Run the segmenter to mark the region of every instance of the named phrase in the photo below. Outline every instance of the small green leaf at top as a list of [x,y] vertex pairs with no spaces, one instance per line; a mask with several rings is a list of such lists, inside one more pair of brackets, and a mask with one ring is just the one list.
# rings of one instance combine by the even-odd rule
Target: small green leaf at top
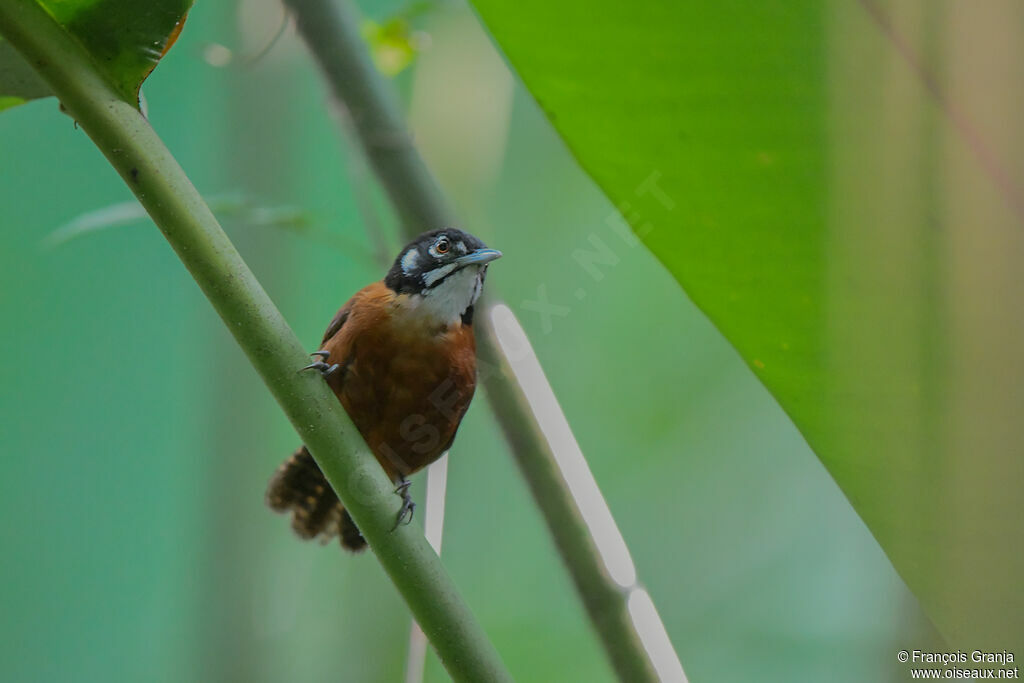
[[[131,0],[41,0],[41,4],[65,30],[85,47],[95,61],[97,68],[126,101],[138,107],[140,86],[177,39],[193,0],[150,0],[146,2]],[[46,84],[10,45],[0,40],[0,110],[34,99],[52,94]]]

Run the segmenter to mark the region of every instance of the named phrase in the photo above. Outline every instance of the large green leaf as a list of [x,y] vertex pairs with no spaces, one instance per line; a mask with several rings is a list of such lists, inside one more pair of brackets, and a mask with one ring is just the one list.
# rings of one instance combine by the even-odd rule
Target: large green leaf
[[[890,6],[862,3],[572,0],[473,0],[493,37],[584,168],[788,412],[943,634],[959,647],[1010,648],[1024,644],[1024,520],[1024,360],[1022,179],[1024,96],[1024,27],[1019,3],[904,2]],[[586,270],[612,262],[616,244],[597,241],[574,254]],[[637,302],[637,315],[660,315]],[[715,457],[715,453],[686,453],[685,457]]]
[[[97,67],[127,101],[137,105],[139,88],[144,80],[175,41],[193,0],[47,0],[41,0],[40,4],[71,34],[85,46],[96,61]],[[36,98],[51,94],[49,89],[15,50],[0,39],[0,110]]]

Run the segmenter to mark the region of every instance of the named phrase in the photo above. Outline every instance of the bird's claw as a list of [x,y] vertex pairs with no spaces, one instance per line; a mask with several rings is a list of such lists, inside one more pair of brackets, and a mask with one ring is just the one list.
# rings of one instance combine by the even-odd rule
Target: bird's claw
[[410,523],[413,518],[416,504],[412,499],[409,493],[409,489],[411,485],[411,481],[403,479],[394,492],[402,496],[402,505],[397,515],[395,524],[391,531],[393,531],[401,525]]
[[325,378],[332,374],[340,368],[340,364],[329,364],[324,362],[330,355],[330,351],[321,350],[309,354],[312,356],[318,356],[323,360],[318,360],[302,368],[300,372],[313,369],[317,370]]

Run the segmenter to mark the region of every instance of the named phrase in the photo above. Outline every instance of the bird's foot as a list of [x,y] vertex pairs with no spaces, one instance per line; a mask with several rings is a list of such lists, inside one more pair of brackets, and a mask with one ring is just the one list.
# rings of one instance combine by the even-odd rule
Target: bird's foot
[[412,499],[409,490],[411,482],[403,477],[394,492],[402,496],[402,506],[399,511],[397,516],[395,525],[392,530],[393,531],[403,524],[409,524],[412,520],[415,510],[416,504]]
[[302,368],[300,372],[313,369],[318,371],[325,378],[336,372],[340,368],[340,364],[329,364],[325,362],[330,357],[330,351],[320,350],[309,354],[312,356],[318,356],[320,359]]

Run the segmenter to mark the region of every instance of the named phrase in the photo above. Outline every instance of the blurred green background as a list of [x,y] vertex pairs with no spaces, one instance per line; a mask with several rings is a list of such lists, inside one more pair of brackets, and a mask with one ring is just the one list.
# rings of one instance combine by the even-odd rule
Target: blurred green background
[[[0,251],[2,429],[0,616],[0,676],[9,681],[396,681],[404,675],[409,613],[371,556],[348,557],[337,547],[301,543],[263,504],[264,483],[298,442],[277,407],[157,230],[144,220],[52,245],[46,236],[83,213],[132,199],[128,191],[82,132],[48,98],[13,109],[0,116],[0,203],[5,209]],[[418,58],[395,78],[421,149],[473,233],[507,254],[488,277],[522,319],[692,681],[880,681],[905,679],[894,653],[929,643],[930,627],[877,544],[778,405],[643,246],[618,251],[621,260],[598,283],[569,256],[593,234],[611,236],[612,207],[575,164],[541,113],[511,75],[467,6],[448,1],[415,18]],[[221,215],[230,235],[297,332],[313,347],[333,313],[355,289],[381,276],[370,231],[381,229],[395,252],[397,226],[363,162],[340,132],[317,74],[290,30],[259,60],[283,19],[280,5],[269,0],[196,4],[181,39],[144,88],[150,120],[205,196],[247,195],[258,208],[298,207],[302,219],[274,225],[237,211]],[[609,669],[540,519],[483,401],[474,403],[452,452],[443,560],[517,679],[525,681],[611,681]],[[588,294],[550,327],[521,303],[535,298],[540,284],[550,291]],[[365,15],[383,23],[404,5],[363,2]],[[447,680],[431,654],[426,679]]]

